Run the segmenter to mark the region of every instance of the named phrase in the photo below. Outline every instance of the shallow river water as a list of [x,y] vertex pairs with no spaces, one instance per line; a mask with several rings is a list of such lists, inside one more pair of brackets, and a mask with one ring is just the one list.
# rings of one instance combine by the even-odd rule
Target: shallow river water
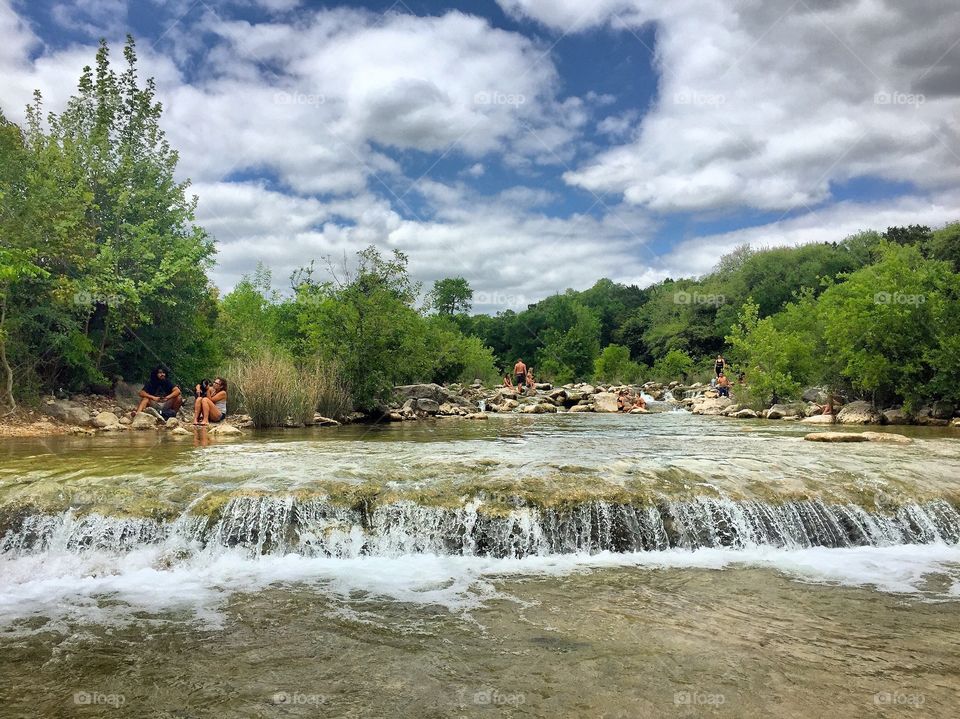
[[958,716],[960,703],[960,441],[952,431],[905,427],[913,443],[818,444],[802,441],[808,427],[663,413],[641,416],[554,415],[254,433],[233,441],[176,440],[162,435],[7,441],[0,449],[0,716],[660,717]]

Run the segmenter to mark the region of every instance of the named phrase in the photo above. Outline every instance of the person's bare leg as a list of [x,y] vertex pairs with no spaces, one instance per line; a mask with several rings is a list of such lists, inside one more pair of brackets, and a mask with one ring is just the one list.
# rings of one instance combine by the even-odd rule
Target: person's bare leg
[[193,424],[195,425],[199,424],[199,420],[202,408],[202,400],[206,398],[201,398],[197,397],[195,401],[194,406],[194,415]]
[[136,410],[132,414],[132,416],[136,416],[136,415],[144,410],[152,400],[146,398],[141,398]]
[[208,425],[210,421],[219,421],[222,416],[222,414],[218,407],[207,397],[202,398],[203,408],[203,413],[204,417],[200,425]]
[[169,408],[173,410],[174,412],[178,412],[183,404],[183,395],[181,394],[172,398],[169,402]]

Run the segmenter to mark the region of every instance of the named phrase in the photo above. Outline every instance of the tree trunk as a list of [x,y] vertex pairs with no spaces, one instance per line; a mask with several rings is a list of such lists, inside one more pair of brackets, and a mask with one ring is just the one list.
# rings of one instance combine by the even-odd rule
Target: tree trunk
[[16,403],[12,393],[13,387],[13,373],[8,361],[6,354],[6,343],[4,330],[6,310],[6,294],[0,291],[0,366],[5,374],[2,394],[0,394],[0,403],[8,408],[1,416],[5,416],[11,414],[16,408]]

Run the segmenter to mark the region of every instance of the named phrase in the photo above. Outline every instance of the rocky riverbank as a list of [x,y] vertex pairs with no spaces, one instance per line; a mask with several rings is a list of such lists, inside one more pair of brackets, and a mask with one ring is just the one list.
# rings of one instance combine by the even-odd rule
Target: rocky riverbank
[[[629,410],[631,414],[645,414],[659,410],[683,408],[694,414],[742,419],[761,419],[819,425],[916,425],[960,428],[960,409],[942,401],[909,414],[897,407],[881,410],[864,401],[843,402],[834,397],[834,414],[825,414],[828,397],[820,387],[806,390],[801,401],[780,403],[759,411],[738,404],[735,387],[733,397],[721,397],[710,385],[649,382],[637,385],[609,385],[574,383],[558,386],[542,382],[522,393],[507,387],[485,387],[480,381],[467,385],[414,384],[395,387],[393,401],[372,414],[333,419],[316,414],[311,425],[334,426],[343,421],[381,421],[396,422],[451,417],[479,420],[487,419],[491,413],[543,414],[548,413],[618,413],[618,393],[625,391],[632,407],[635,397],[643,397],[647,407]],[[22,409],[0,421],[0,437],[21,437],[69,434],[87,435],[131,431],[167,431],[173,436],[193,436],[192,414],[187,402],[176,417],[164,421],[148,412],[130,416],[137,403],[137,387],[119,382],[113,395],[75,395],[69,398],[48,397],[36,408]],[[223,422],[208,426],[209,435],[239,435],[254,425],[249,415],[232,414]],[[291,422],[284,426],[299,427],[305,425]]]

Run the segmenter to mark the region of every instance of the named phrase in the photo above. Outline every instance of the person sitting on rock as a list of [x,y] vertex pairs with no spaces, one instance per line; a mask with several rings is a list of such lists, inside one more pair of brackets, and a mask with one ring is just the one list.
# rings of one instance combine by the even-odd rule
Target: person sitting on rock
[[633,406],[633,409],[646,409],[647,407],[646,403],[643,397],[642,392],[638,392],[636,399]]
[[196,385],[196,394],[194,420],[193,425],[207,426],[210,422],[216,423],[224,420],[227,412],[227,382],[221,377],[216,377],[213,382],[205,387],[200,384]]
[[514,386],[509,374],[505,374],[503,378],[503,387],[511,389],[514,389]]
[[624,412],[629,411],[630,407],[628,406],[629,402],[627,390],[621,389],[618,394],[617,401],[617,411]]
[[716,386],[720,397],[730,397],[730,391],[731,383],[724,373],[722,373],[718,376]]
[[148,411],[159,418],[165,419],[175,416],[183,402],[180,388],[176,386],[169,380],[166,368],[157,365],[152,371],[148,381],[139,392],[140,401],[136,410],[132,412],[132,416],[144,411]]
[[527,368],[526,377],[526,387],[530,389],[535,391],[535,386],[536,382],[534,378],[533,369],[531,368]]

